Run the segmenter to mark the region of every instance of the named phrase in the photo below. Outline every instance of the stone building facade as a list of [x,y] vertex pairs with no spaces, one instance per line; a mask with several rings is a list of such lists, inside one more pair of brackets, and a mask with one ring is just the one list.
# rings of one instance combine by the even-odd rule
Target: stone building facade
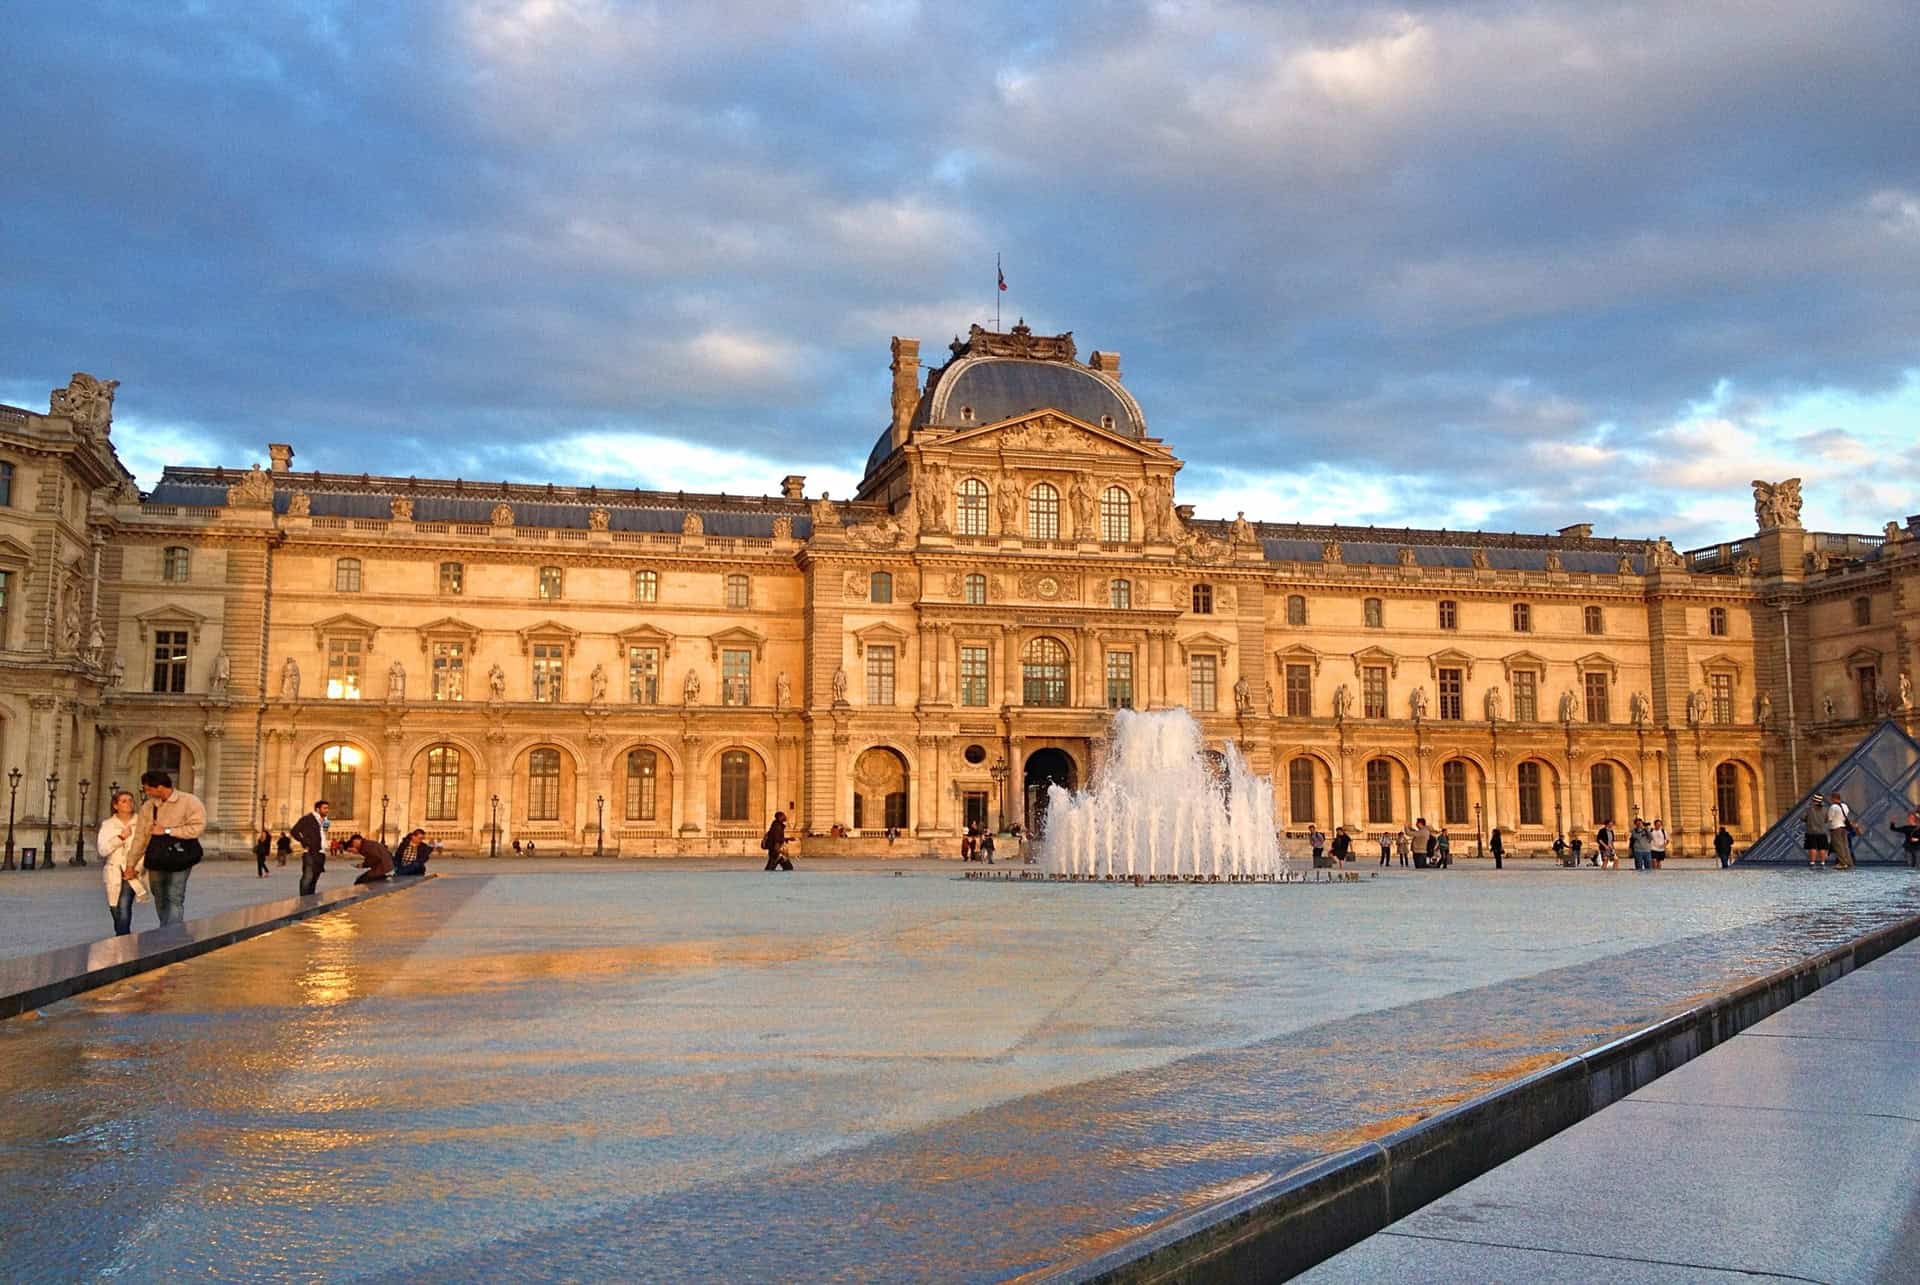
[[1908,719],[1920,623],[1920,518],[1866,536],[1802,530],[1796,482],[1756,486],[1756,534],[1683,554],[1661,540],[1596,538],[1585,525],[1542,536],[1199,519],[1176,499],[1179,462],[1122,383],[1117,354],[1078,355],[1072,337],[974,331],[939,366],[923,369],[916,340],[893,340],[891,413],[854,498],[806,497],[801,476],[758,498],[295,471],[291,445],[271,444],[269,468],[172,468],[143,496],[118,461],[109,436],[115,386],[78,374],[43,413],[0,407],[0,763],[22,774],[13,802],[22,846],[52,828],[63,853],[102,810],[102,787],[165,766],[208,801],[219,845],[239,849],[262,820],[277,829],[323,795],[349,828],[392,833],[416,823],[465,852],[510,844],[639,855],[750,851],[775,808],[796,815],[812,852],[875,850],[896,827],[907,851],[1028,812],[1050,781],[1083,786],[1099,768],[1111,708],[1189,707],[1216,747],[1232,739],[1274,782],[1284,824],[1389,829],[1426,815],[1464,838],[1501,825],[1522,850],[1636,814],[1664,817],[1683,847],[1699,848],[1718,819],[1751,838],[1883,713]]

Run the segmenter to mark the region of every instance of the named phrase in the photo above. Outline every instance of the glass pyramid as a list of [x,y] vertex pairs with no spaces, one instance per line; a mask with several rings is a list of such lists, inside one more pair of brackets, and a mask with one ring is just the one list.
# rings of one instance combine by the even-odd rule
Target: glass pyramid
[[1741,864],[1799,864],[1807,861],[1803,846],[1804,816],[1813,793],[1831,799],[1837,793],[1852,810],[1861,832],[1853,841],[1852,853],[1858,864],[1904,864],[1903,836],[1888,827],[1895,822],[1903,822],[1907,811],[1920,806],[1920,744],[1889,719],[1869,733],[1775,824],[1739,858]]

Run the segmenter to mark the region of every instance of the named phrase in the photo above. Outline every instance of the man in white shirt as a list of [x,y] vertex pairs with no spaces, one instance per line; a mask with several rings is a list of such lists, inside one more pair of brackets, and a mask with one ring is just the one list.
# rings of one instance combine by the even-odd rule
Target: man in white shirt
[[1850,809],[1839,796],[1835,795],[1829,802],[1827,816],[1829,841],[1835,856],[1837,869],[1853,869],[1855,864],[1851,853],[1852,817]]

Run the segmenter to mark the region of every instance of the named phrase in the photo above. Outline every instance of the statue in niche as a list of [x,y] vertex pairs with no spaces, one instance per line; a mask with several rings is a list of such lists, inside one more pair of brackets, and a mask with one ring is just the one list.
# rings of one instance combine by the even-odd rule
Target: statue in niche
[[698,705],[701,689],[701,682],[698,672],[690,668],[686,673],[683,683],[683,704],[689,706]]
[[1688,692],[1686,706],[1686,716],[1689,724],[1697,726],[1705,722],[1707,711],[1707,699],[1703,691],[1696,689]]
[[836,669],[831,682],[833,702],[836,706],[847,704],[848,679],[845,669],[841,667]]
[[1830,694],[1823,697],[1822,706],[1825,721],[1831,722],[1836,720],[1836,709],[1834,697]]
[[606,700],[608,685],[608,677],[604,664],[596,663],[589,675],[590,687],[590,702],[597,704],[602,703]]
[[1773,707],[1770,694],[1762,692],[1758,698],[1756,715],[1759,726],[1766,727],[1771,724],[1773,715]]
[[1413,720],[1417,722],[1425,719],[1428,711],[1428,698],[1423,685],[1416,687],[1410,696],[1410,707]]
[[1636,691],[1629,697],[1629,706],[1630,722],[1637,727],[1643,726],[1650,721],[1650,703],[1648,697],[1643,693]]
[[403,663],[396,659],[391,665],[388,673],[387,696],[389,702],[400,703],[405,701],[406,672]]
[[92,622],[88,639],[86,660],[89,665],[97,668],[103,663],[105,656],[106,640],[101,622],[97,615]]
[[1069,502],[1074,517],[1076,538],[1085,541],[1097,540],[1097,504],[1093,490],[1084,474],[1080,474],[1075,477],[1069,492]]
[[788,708],[791,703],[791,685],[789,677],[785,671],[781,671],[776,677],[776,702],[778,708]]
[[225,699],[231,679],[231,664],[227,653],[223,650],[216,655],[213,666],[210,688],[210,693],[214,700]]
[[946,470],[938,465],[928,465],[921,470],[919,485],[915,495],[921,529],[930,532],[939,532],[944,530]]
[[118,688],[124,684],[126,667],[125,657],[118,653],[114,654],[110,671],[109,687]]
[[1000,520],[1001,534],[1005,536],[1018,535],[1022,529],[1020,518],[1021,514],[1022,494],[1018,483],[1012,478],[1001,479],[996,492],[996,499]]
[[1333,704],[1334,716],[1337,721],[1344,721],[1350,713],[1352,699],[1350,689],[1346,684],[1342,683],[1337,686],[1333,695]]
[[1576,700],[1572,690],[1565,690],[1562,694],[1558,704],[1559,720],[1564,724],[1569,724],[1573,722],[1576,714]]
[[300,695],[301,673],[296,660],[290,655],[284,663],[281,671],[280,692],[282,698],[288,700],[298,700]]
[[1165,541],[1168,537],[1171,521],[1172,488],[1170,480],[1162,474],[1153,474],[1146,479],[1142,488],[1142,517],[1147,539],[1155,541]]
[[1237,714],[1244,716],[1250,713],[1252,709],[1252,701],[1249,684],[1245,676],[1240,674],[1236,679],[1233,685],[1233,695]]
[[1501,698],[1500,689],[1496,686],[1490,686],[1486,692],[1485,701],[1485,709],[1487,721],[1493,723],[1499,721],[1501,710]]
[[488,676],[489,697],[491,701],[498,702],[504,699],[506,688],[506,675],[503,668],[496,662],[490,669]]

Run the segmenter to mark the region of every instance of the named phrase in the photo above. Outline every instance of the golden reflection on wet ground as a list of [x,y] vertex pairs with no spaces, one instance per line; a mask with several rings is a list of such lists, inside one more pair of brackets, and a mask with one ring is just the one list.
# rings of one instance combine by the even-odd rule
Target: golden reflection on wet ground
[[1189,1209],[1416,1119],[1920,907],[1905,874],[1872,871],[1850,880],[1758,875],[1595,881],[1540,874],[1385,880],[1359,888],[1247,890],[991,887],[940,879],[825,876],[783,881],[651,870],[617,878],[558,875],[455,879],[303,924],[52,1007],[42,1019],[0,1023],[0,1270],[17,1279],[96,1275],[456,1278],[674,1276],[936,1279],[1016,1277],[1113,1244]]

